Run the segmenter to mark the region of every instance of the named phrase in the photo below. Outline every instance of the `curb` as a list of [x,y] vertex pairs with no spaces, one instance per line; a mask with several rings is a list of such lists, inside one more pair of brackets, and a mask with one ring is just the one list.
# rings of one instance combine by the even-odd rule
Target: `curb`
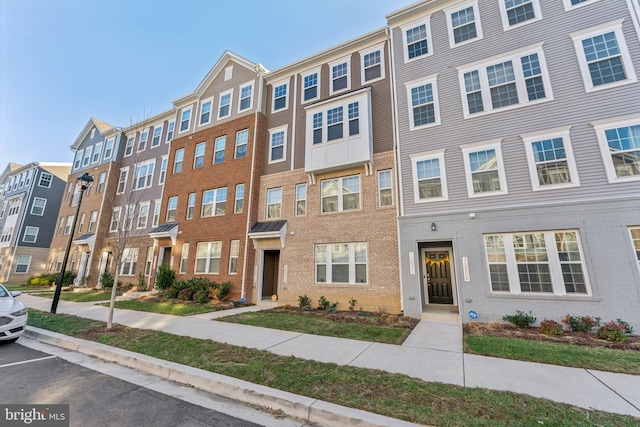
[[25,330],[24,337],[114,363],[171,381],[196,388],[203,391],[244,403],[283,411],[287,416],[299,419],[309,423],[330,427],[342,427],[346,425],[361,427],[416,427],[421,425],[323,401],[256,384],[204,370],[101,344],[30,326]]

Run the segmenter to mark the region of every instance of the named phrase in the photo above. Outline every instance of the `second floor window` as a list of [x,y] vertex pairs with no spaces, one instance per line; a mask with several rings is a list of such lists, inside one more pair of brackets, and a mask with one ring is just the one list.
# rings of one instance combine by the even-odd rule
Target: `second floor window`
[[201,217],[221,216],[225,214],[226,209],[227,187],[204,191],[203,195]]
[[213,163],[215,164],[220,163],[224,161],[224,155],[226,144],[226,136],[223,136],[216,138],[215,142]]
[[193,219],[194,215],[195,206],[196,200],[196,193],[190,193],[188,197],[188,204],[187,208],[186,219]]
[[143,163],[143,164],[136,166],[136,175],[134,183],[134,189],[139,189],[151,187],[153,181],[153,177],[155,162],[153,159],[152,161]]
[[203,142],[196,145],[194,157],[194,164],[193,168],[195,169],[202,168],[204,165],[204,159],[206,146],[206,142]]
[[183,109],[181,116],[179,133],[180,132],[184,132],[190,129],[190,124],[192,108],[187,108],[187,109]]
[[210,99],[205,101],[201,104],[200,115],[200,120],[199,124],[202,125],[207,124],[211,122],[211,112],[213,99]]
[[244,195],[245,185],[243,184],[239,184],[237,185],[236,186],[235,201],[234,208],[234,213],[243,213]]
[[322,213],[360,209],[360,176],[356,175],[347,177],[330,179],[321,182],[321,187]]
[[167,209],[166,218],[166,222],[172,222],[176,220],[176,216],[178,201],[178,196],[173,196],[168,198]]
[[276,111],[287,108],[287,90],[288,86],[285,82],[284,84],[279,85],[274,88],[273,101],[273,111]]
[[175,154],[173,172],[175,174],[182,172],[182,168],[184,159],[184,148],[183,148],[176,150]]
[[269,189],[267,193],[267,208],[266,217],[267,219],[280,218],[281,216],[282,194],[282,188],[276,188],[272,189]]

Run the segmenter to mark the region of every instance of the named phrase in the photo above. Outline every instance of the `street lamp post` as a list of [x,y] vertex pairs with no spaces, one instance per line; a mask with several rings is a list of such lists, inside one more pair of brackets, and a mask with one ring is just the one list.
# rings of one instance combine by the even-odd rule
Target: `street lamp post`
[[75,213],[66,250],[63,260],[61,270],[56,281],[56,287],[50,312],[55,314],[56,312],[61,292],[63,281],[71,247],[81,204],[84,192],[93,181],[93,177],[86,172],[76,179],[81,181],[80,192]]

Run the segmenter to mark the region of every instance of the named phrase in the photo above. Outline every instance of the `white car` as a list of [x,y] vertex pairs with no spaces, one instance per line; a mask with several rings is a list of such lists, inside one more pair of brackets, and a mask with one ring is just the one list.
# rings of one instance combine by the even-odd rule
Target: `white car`
[[26,328],[28,316],[26,306],[15,298],[22,293],[18,291],[10,292],[0,283],[0,341],[11,342],[16,341]]

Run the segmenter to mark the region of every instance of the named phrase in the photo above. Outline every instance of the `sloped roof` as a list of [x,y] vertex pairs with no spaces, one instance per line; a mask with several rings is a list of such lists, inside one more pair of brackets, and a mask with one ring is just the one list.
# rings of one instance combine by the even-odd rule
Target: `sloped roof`
[[278,232],[286,225],[287,221],[285,220],[280,220],[276,221],[257,222],[250,228],[249,234],[265,233],[269,233]]
[[75,141],[70,147],[73,151],[77,151],[77,150],[85,139],[94,125],[98,129],[101,134],[103,134],[113,129],[115,127],[104,122],[92,117],[89,120]]

